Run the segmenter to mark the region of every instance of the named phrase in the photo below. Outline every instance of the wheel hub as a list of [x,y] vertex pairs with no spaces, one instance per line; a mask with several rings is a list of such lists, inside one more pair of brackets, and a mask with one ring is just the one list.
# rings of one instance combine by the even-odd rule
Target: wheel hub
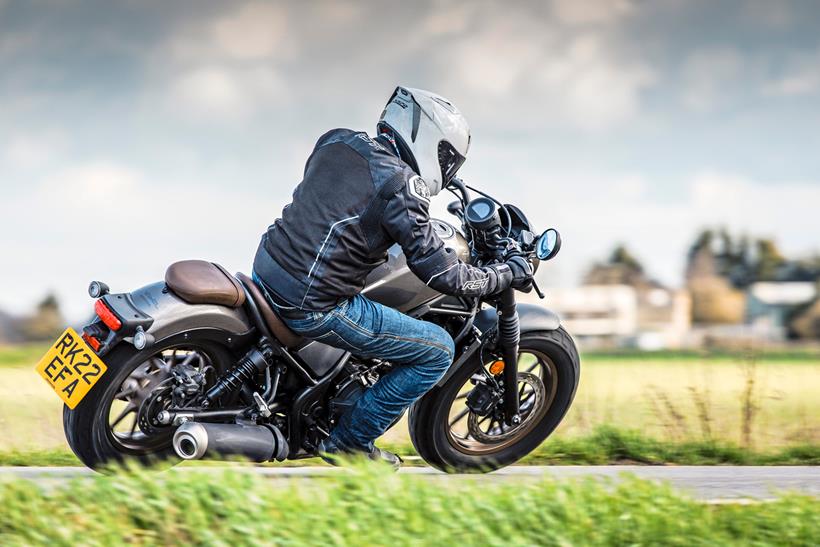
[[499,397],[491,411],[484,415],[492,414],[493,418],[487,431],[482,430],[480,426],[483,421],[482,416],[470,411],[467,424],[469,433],[476,441],[487,444],[501,443],[515,437],[524,428],[529,426],[539,413],[538,412],[546,399],[546,389],[540,377],[529,372],[518,372],[518,391],[521,398],[518,424],[512,419],[513,424],[509,426],[505,425],[503,418],[503,409]]

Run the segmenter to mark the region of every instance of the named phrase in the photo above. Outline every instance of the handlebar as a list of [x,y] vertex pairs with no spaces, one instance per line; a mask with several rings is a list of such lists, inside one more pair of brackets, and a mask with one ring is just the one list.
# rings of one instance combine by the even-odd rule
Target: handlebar
[[[465,184],[462,179],[454,177],[445,188],[459,199],[448,206],[448,211],[459,219],[473,251],[475,259],[482,265],[505,261],[515,255],[524,256],[530,263],[537,256],[536,251],[537,238],[527,225],[514,234],[513,219],[506,206],[489,194]],[[470,189],[485,198],[484,211],[489,200],[497,206],[498,216],[492,221],[492,214],[470,218],[468,208],[471,200]],[[533,279],[531,285],[541,299],[546,297]]]

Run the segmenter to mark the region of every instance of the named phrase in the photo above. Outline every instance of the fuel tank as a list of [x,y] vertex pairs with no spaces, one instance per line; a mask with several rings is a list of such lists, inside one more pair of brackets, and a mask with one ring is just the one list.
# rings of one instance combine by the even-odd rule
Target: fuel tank
[[[429,287],[411,272],[407,264],[405,256],[398,244],[388,248],[388,257],[387,261],[372,271],[368,277],[366,286],[362,293],[373,300],[403,312],[407,312],[435,298],[441,294]],[[468,243],[462,234],[453,225],[438,219],[431,219],[431,223],[436,233],[442,240],[445,246],[455,251],[459,259],[469,263],[470,253]]]

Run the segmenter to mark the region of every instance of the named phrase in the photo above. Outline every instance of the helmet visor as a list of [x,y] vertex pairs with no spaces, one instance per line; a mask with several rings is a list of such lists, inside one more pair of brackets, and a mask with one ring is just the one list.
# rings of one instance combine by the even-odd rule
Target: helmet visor
[[460,155],[450,143],[446,141],[440,141],[438,145],[438,159],[441,170],[442,178],[442,185],[445,186],[450,182],[466,159],[464,156]]

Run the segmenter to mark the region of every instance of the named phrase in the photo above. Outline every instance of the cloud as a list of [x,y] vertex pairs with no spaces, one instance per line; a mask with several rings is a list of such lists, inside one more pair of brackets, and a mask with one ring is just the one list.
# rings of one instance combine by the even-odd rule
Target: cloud
[[605,129],[629,120],[638,114],[641,106],[640,93],[656,81],[653,71],[648,65],[619,62],[607,53],[607,46],[597,37],[588,35],[577,38],[570,43],[564,54],[544,63],[536,72],[535,76],[543,91],[550,94],[550,99],[579,127],[590,130]]
[[[59,204],[55,209],[53,218],[59,222],[68,222],[79,217],[94,222],[99,218],[96,208],[115,201],[120,196],[137,192],[141,178],[140,174],[133,170],[116,164],[100,162],[66,168],[48,176],[39,188],[39,194]],[[96,213],[76,215],[77,212]],[[115,210],[114,216],[123,212]]]
[[[641,109],[641,94],[656,82],[655,72],[650,65],[634,58],[627,60],[620,56],[618,42],[608,34],[570,31],[558,24],[520,13],[510,14],[501,21],[491,17],[492,23],[459,37],[438,59],[439,71],[447,86],[455,89],[464,88],[463,94],[482,104],[482,109],[507,119],[514,118],[519,127],[564,123],[581,130],[595,132],[613,128],[636,117]],[[521,111],[507,100],[512,96],[519,97],[517,103],[527,110]]]
[[747,63],[739,51],[731,47],[721,47],[700,50],[690,55],[685,61],[683,69],[682,100],[684,105],[691,110],[699,112],[707,112],[722,105],[733,96],[739,81],[749,75],[744,73]]
[[204,66],[181,73],[171,84],[171,109],[183,113],[190,118],[209,121],[226,121],[238,123],[256,110],[274,100],[284,91],[284,87],[275,70],[263,67],[248,68],[220,66]]
[[470,3],[445,2],[436,2],[433,7],[424,17],[421,24],[421,31],[425,37],[459,34],[466,31],[470,26],[474,15],[476,11],[476,4]]
[[224,11],[214,16],[195,17],[187,21],[177,29],[168,42],[162,44],[162,51],[169,51],[177,61],[193,61],[194,63],[222,61],[268,61],[282,57],[283,52],[291,50],[293,43],[285,40],[287,33],[287,10],[285,5],[266,2],[253,2],[247,3],[234,2],[224,4]]
[[816,92],[820,89],[820,70],[813,68],[808,71],[789,75],[773,81],[767,82],[763,89],[764,94],[778,96],[784,96],[788,97],[812,94]]
[[767,80],[762,86],[762,92],[766,95],[773,96],[792,97],[815,94],[820,90],[820,50],[811,52],[802,52],[794,53],[781,62],[780,74]]
[[3,146],[2,158],[10,167],[27,170],[48,166],[58,160],[68,145],[68,139],[64,131],[57,129],[49,129],[44,131],[20,133],[13,134]]
[[816,213],[817,205],[820,201],[820,184],[813,181],[779,181],[764,183],[741,176],[718,172],[702,172],[690,181],[690,201],[688,207],[705,222],[725,225],[731,229],[772,236],[776,235],[796,251],[801,249],[805,252],[817,244],[815,234],[820,233],[820,217]]
[[795,256],[817,251],[820,218],[815,211],[820,199],[820,184],[815,181],[787,181],[765,182],[726,172],[703,171],[684,178],[679,185],[680,197],[675,200],[660,198],[652,190],[657,183],[645,175],[636,174],[591,176],[553,175],[547,178],[563,181],[550,189],[549,199],[545,202],[543,190],[532,186],[521,190],[519,199],[521,204],[545,203],[539,209],[523,208],[537,227],[555,226],[564,234],[563,260],[564,277],[551,279],[559,284],[576,283],[585,268],[606,256],[615,242],[624,242],[646,262],[651,273],[670,285],[680,285],[685,262],[685,252],[701,228],[721,226],[733,232],[759,236],[774,237],[786,252]]
[[288,32],[288,11],[285,5],[265,2],[225,3],[226,10],[214,16],[206,16],[188,21],[164,42],[159,43],[154,55],[159,66],[154,72],[158,78],[166,81],[169,89],[167,101],[169,112],[196,121],[241,123],[250,115],[281,98],[285,88],[281,74],[281,62],[293,52],[295,42],[286,40]]
[[[3,306],[11,305],[22,311],[49,287],[56,288],[70,318],[80,318],[89,308],[84,286],[95,277],[115,284],[115,290],[130,290],[161,277],[167,264],[185,258],[202,258],[218,261],[233,271],[249,268],[261,232],[277,215],[291,188],[261,194],[251,186],[207,187],[172,178],[154,177],[131,166],[106,161],[75,165],[53,172],[34,185],[4,196],[4,214],[0,221],[0,232],[14,235],[4,246],[4,252],[15,260],[0,273],[0,284],[21,287],[3,295]],[[680,284],[686,250],[700,227],[724,226],[736,232],[777,237],[787,253],[805,253],[816,249],[820,220],[814,210],[820,201],[820,185],[813,181],[782,181],[768,184],[731,173],[706,171],[689,176],[680,183],[680,199],[657,198],[656,181],[642,174],[584,175],[529,172],[526,163],[509,164],[511,180],[530,180],[531,184],[500,189],[476,183],[503,199],[520,205],[536,227],[556,226],[565,238],[562,257],[542,273],[551,284],[573,284],[590,263],[607,255],[616,241],[626,242],[647,264],[651,274],[672,285]],[[446,199],[436,200],[438,217],[452,218],[441,213]],[[546,190],[539,180],[562,180]]]
[[124,290],[161,277],[166,264],[178,258],[207,257],[246,271],[259,235],[288,198],[317,136],[334,126],[371,128],[395,83],[431,88],[453,98],[471,121],[476,142],[465,170],[477,185],[523,207],[539,226],[556,225],[566,235],[562,258],[544,271],[565,268],[567,283],[590,261],[605,256],[618,239],[631,244],[655,274],[672,283],[679,283],[684,251],[699,226],[723,223],[754,233],[776,234],[789,252],[818,249],[820,229],[808,205],[820,202],[813,185],[820,182],[820,166],[812,139],[816,110],[805,98],[817,95],[817,38],[810,28],[818,10],[795,7],[773,27],[748,19],[742,8],[700,1],[629,2],[568,0],[505,3],[463,0],[415,2],[199,2],[195,10],[177,7],[159,10],[137,1],[105,13],[85,6],[93,17],[48,10],[26,19],[3,12],[0,52],[3,68],[0,164],[0,236],[7,263],[0,284],[23,288],[2,294],[0,304],[33,302],[51,285],[77,310],[86,310],[85,283],[96,275]]
[[497,98],[503,97],[520,84],[529,69],[538,64],[542,57],[538,47],[534,47],[529,32],[522,32],[511,25],[502,23],[465,37],[456,42],[446,60],[443,60],[441,71],[446,74],[451,74],[451,80],[465,85],[472,93]]
[[635,10],[633,2],[629,0],[552,0],[550,3],[554,16],[563,23],[573,25],[596,24],[610,24],[621,19]]
[[[3,32],[0,36],[0,58],[10,59],[21,52],[31,48],[37,42],[37,38],[36,34],[29,32]],[[2,0],[0,0],[0,11],[3,10]]]
[[268,58],[276,54],[281,45],[286,27],[286,13],[281,5],[264,2],[256,2],[242,5],[236,13],[225,16],[214,22],[212,31],[216,46],[226,55],[239,60],[251,60]]
[[764,29],[779,29],[786,28],[794,22],[795,18],[795,13],[794,6],[785,1],[773,2],[770,0],[744,0],[740,14],[741,18],[747,20]]
[[0,285],[18,287],[2,295],[2,306],[22,312],[48,288],[55,288],[70,320],[82,319],[90,308],[85,288],[91,279],[100,278],[111,283],[115,291],[132,290],[160,278],[169,263],[186,258],[200,258],[218,261],[233,271],[249,269],[261,232],[279,212],[272,193],[261,196],[251,188],[238,185],[231,187],[206,187],[171,178],[149,175],[137,168],[108,161],[101,161],[75,165],[54,171],[37,181],[8,193],[3,189],[3,214],[0,218],[0,233],[12,235],[3,243],[3,252],[14,258],[0,273]]

